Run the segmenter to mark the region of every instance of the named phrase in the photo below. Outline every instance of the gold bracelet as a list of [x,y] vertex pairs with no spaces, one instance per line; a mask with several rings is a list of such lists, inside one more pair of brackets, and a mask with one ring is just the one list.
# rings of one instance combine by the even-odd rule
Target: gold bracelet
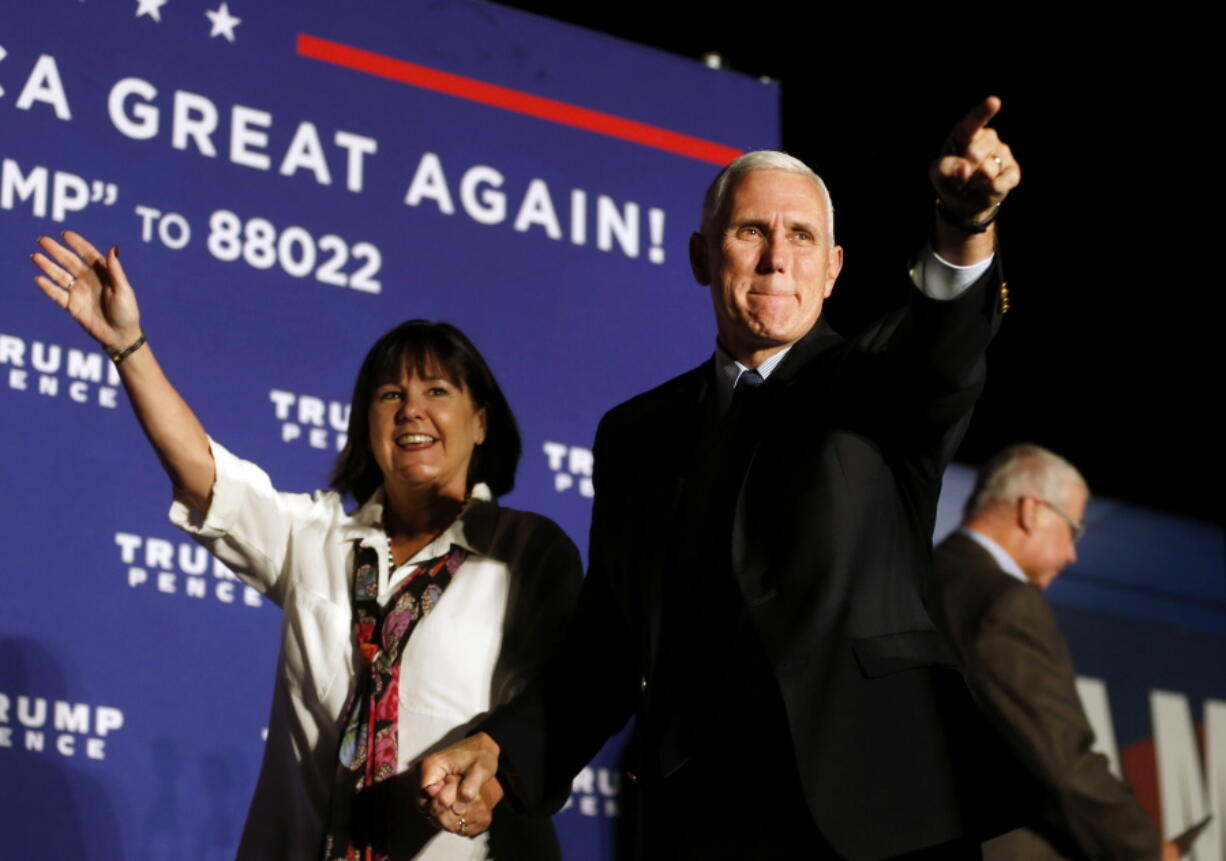
[[108,354],[116,366],[146,343],[146,335],[142,332],[139,337],[130,345],[124,349],[120,350],[107,350]]

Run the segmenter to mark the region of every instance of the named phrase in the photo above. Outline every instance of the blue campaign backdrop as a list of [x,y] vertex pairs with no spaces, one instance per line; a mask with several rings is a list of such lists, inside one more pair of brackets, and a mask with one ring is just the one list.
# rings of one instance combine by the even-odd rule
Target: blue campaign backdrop
[[[261,756],[280,613],[204,556],[166,521],[167,483],[134,422],[108,360],[31,282],[32,238],[71,226],[102,245],[118,243],[140,294],[146,329],[168,372],[216,439],[265,468],[284,491],[319,488],[344,437],[353,375],[376,335],[409,316],[453,320],[469,333],[493,365],[521,421],[526,453],[509,504],[553,517],[584,547],[592,495],[590,441],[604,409],[696,363],[711,350],[708,298],[689,276],[685,246],[703,189],[719,165],[740,151],[779,145],[777,87],[486,3],[368,1],[358,12],[336,3],[46,0],[37,5],[5,0],[0,40],[0,260],[6,290],[0,327],[0,497],[8,545],[0,617],[0,814],[12,858],[231,858]],[[1220,529],[1105,502],[1095,504],[1082,559],[1050,592],[1091,693],[1105,690],[1106,709],[1089,704],[1101,740],[1170,834],[1226,800],[1225,577]],[[578,778],[558,825],[568,858],[613,858],[622,790],[614,742]],[[951,528],[970,475],[950,473],[940,531]],[[1205,858],[1222,856],[1216,823],[1198,845]]]
[[[204,557],[167,522],[168,486],[101,351],[31,284],[33,237],[71,227],[104,246],[117,242],[140,297],[146,330],[168,372],[214,437],[267,470],[283,491],[320,488],[344,437],[352,383],[362,355],[379,334],[410,316],[455,321],[473,338],[499,376],[521,423],[526,452],[509,505],[544,513],[584,545],[592,495],[590,441],[602,411],[698,359],[712,347],[704,293],[689,277],[686,248],[703,190],[719,166],[742,150],[778,146],[778,87],[487,3],[374,1],[355,8],[322,0],[292,4],[147,0],[111,4],[52,0],[38,5],[6,2],[0,29],[0,265],[6,289],[0,332],[0,394],[6,418],[0,431],[0,496],[8,548],[0,619],[0,819],[11,839],[5,857],[107,858],[232,858],[259,764],[276,657],[279,611]],[[569,857],[609,857],[619,797],[614,749],[595,763],[558,823]]]

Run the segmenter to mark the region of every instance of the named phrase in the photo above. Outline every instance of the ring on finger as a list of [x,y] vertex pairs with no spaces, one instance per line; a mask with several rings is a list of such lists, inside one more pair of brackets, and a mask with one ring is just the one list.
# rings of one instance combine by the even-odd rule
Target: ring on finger
[[467,834],[468,824],[469,824],[465,817],[461,816],[459,819],[459,834]]

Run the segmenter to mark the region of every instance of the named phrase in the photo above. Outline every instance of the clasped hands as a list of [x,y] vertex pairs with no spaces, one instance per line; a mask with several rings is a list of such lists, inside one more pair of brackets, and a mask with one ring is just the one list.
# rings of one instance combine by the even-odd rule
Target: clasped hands
[[499,747],[486,733],[477,733],[421,761],[421,788],[416,802],[420,811],[431,823],[444,830],[470,837],[482,833],[491,823],[493,809],[505,794],[495,775],[498,764]]

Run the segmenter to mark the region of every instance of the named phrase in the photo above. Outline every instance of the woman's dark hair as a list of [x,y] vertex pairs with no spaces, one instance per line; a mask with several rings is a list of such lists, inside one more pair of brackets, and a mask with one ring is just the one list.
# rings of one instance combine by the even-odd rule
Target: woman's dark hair
[[330,487],[362,504],[382,485],[383,475],[373,456],[370,444],[369,409],[375,390],[389,380],[397,379],[405,363],[420,376],[441,372],[453,383],[465,389],[478,409],[486,410],[486,440],[474,449],[467,479],[467,489],[479,482],[485,482],[496,497],[511,491],[522,450],[520,434],[513,413],[486,362],[468,338],[452,324],[415,319],[403,323],[383,335],[368,352],[358,373],[351,402],[347,443],[338,457],[330,478]]

